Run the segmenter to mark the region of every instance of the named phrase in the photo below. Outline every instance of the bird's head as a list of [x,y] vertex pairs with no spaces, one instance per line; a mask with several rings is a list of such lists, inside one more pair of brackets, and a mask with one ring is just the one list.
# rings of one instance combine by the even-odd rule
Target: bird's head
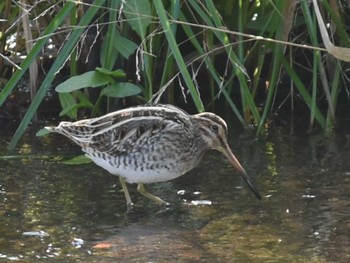
[[222,148],[229,144],[227,144],[228,129],[226,122],[222,118],[212,113],[208,112],[205,112],[194,115],[193,118],[195,121],[196,127],[199,131],[201,137],[206,144],[210,149],[214,149],[222,152]]
[[240,172],[242,176],[249,186],[252,191],[258,199],[261,199],[261,196],[253,181],[248,175],[245,170],[232,152],[228,144],[227,140],[228,134],[228,130],[226,122],[222,118],[212,113],[208,112],[204,112],[192,116],[194,122],[196,127],[199,131],[199,133],[202,139],[209,148],[217,150],[224,154],[233,166]]

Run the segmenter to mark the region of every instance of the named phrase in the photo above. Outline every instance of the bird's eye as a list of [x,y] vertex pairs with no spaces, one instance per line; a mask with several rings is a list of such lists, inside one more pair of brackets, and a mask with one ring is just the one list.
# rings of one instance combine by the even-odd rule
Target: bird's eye
[[211,131],[212,129],[214,132],[218,132],[218,126],[216,125],[211,125],[210,129],[211,127]]

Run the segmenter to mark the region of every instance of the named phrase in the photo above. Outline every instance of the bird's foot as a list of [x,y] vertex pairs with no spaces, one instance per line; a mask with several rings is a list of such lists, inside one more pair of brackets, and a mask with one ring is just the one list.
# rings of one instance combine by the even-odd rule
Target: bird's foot
[[131,202],[127,202],[127,212],[131,212],[133,210],[134,206],[135,205]]
[[158,197],[153,195],[146,191],[146,190],[143,184],[138,184],[137,190],[144,196],[152,200],[158,204],[160,206],[168,206],[171,205],[167,202]]
[[169,207],[170,205],[171,204],[163,200],[158,197],[154,196],[156,199],[151,199],[153,200],[161,207]]

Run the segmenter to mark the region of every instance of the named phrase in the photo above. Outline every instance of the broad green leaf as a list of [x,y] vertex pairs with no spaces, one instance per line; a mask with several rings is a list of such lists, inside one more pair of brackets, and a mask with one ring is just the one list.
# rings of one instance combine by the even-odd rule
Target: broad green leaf
[[[81,102],[79,103],[73,104],[66,107],[59,113],[60,118],[61,117],[65,115],[66,115],[70,116],[73,111],[73,114],[75,114],[79,108],[87,107],[88,105],[84,104],[86,103]],[[75,119],[77,119],[76,117]]]
[[108,84],[108,83],[112,83],[114,82],[113,78],[110,77],[97,71],[90,71],[80,75],[72,77],[57,86],[55,90],[60,93],[72,92],[73,91],[88,87],[97,87]]
[[121,98],[136,95],[140,93],[142,91],[140,87],[136,85],[131,83],[126,82],[124,83],[117,83],[113,85],[107,87],[102,90],[101,95],[104,95],[110,97],[116,97]]
[[143,39],[144,39],[146,35],[146,31],[151,21],[152,17],[151,8],[149,0],[129,0],[124,2],[124,7],[123,11],[128,21],[128,22],[132,29],[136,31],[139,36]]
[[[59,114],[60,117],[66,115],[71,117],[72,118],[77,119],[77,110],[80,108],[88,108],[93,109],[94,105],[90,102],[84,93],[80,91],[75,91],[74,93],[75,97],[74,97],[69,93],[59,93],[60,98],[62,97],[71,98],[70,102],[66,101],[65,105],[66,105]],[[79,102],[80,103],[76,103],[76,101],[75,96]]]
[[69,160],[64,161],[61,163],[72,165],[74,165],[87,164],[92,162],[93,161],[84,155],[80,155],[80,156],[75,157]]
[[[77,111],[76,109],[74,110],[73,111],[72,106],[76,105],[76,101],[72,94],[68,93],[58,93],[62,109],[67,111],[66,113],[67,115],[68,116],[73,119],[77,119]],[[65,110],[68,109],[70,110]],[[60,115],[61,117],[61,114]]]
[[46,135],[52,132],[50,132],[50,131],[44,128],[43,128],[37,132],[36,135],[37,137],[41,137]]
[[84,103],[85,107],[89,108],[93,108],[94,106],[91,102],[87,97],[87,96],[84,92],[80,91],[76,91],[74,94],[78,100],[79,101],[82,103]]
[[105,68],[97,67],[95,70],[103,74],[107,75],[112,76],[118,79],[119,78],[126,78],[126,75],[124,71],[120,69],[112,71]]
[[[79,26],[74,30],[72,32],[68,40],[60,50],[59,55],[58,55],[37,92],[37,93],[21,122],[10,142],[8,148],[13,149],[17,144],[35,113],[48,90],[57,73],[66,62],[72,51],[76,47],[77,41],[81,38],[82,34],[86,29],[86,26],[90,24],[92,20],[103,5],[106,0],[95,0],[93,5],[86,10],[79,22]],[[61,11],[65,10],[65,12],[55,16],[55,19],[51,22],[49,27],[43,35],[48,36],[43,43],[39,40],[30,53],[31,57],[27,59],[21,64],[22,70],[18,70],[7,84],[8,88],[7,92],[11,90],[28,68],[33,59],[42,49],[47,40],[53,33],[48,30],[55,26],[56,29],[67,16],[67,10],[69,14],[71,8],[76,4],[72,2],[67,2],[61,10]],[[2,103],[2,96],[0,92],[0,106]]]
[[134,53],[138,46],[137,44],[127,38],[123,37],[120,35],[116,37],[114,44],[114,49],[119,53],[125,58],[128,59],[130,55]]
[[119,69],[117,70],[111,71],[109,75],[116,78],[117,79],[124,79],[126,78],[126,74],[123,70]]

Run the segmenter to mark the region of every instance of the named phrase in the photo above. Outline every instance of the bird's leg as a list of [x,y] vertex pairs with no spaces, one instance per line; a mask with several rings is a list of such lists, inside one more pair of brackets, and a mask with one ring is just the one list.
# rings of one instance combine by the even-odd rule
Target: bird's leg
[[131,200],[127,186],[124,179],[121,177],[119,177],[120,182],[124,192],[127,203],[127,207],[130,208],[134,205],[133,204]]
[[142,195],[154,201],[159,205],[167,205],[170,204],[166,202],[160,198],[151,194],[145,190],[144,184],[140,184],[142,183],[138,184],[137,189]]

